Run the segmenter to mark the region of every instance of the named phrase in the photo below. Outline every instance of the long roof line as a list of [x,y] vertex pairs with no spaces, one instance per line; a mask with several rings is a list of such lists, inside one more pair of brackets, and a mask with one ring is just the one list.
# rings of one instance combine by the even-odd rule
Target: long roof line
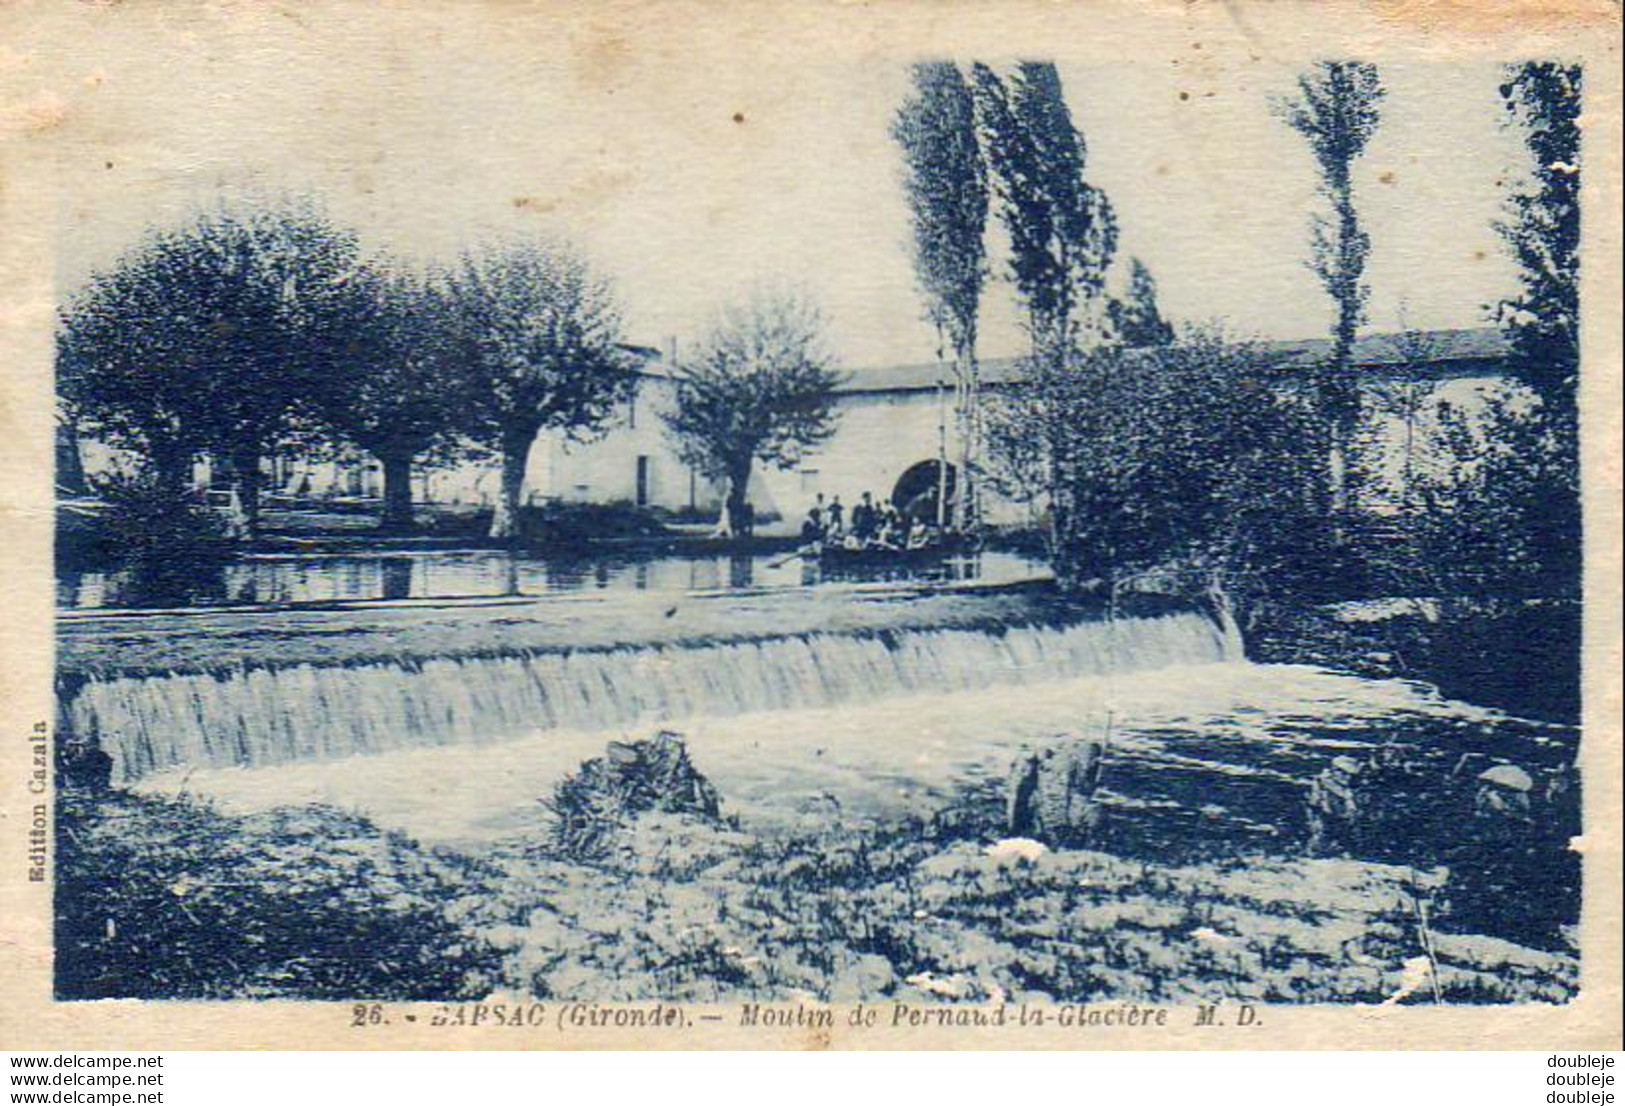
[[[1432,374],[1441,378],[1499,373],[1509,348],[1504,335],[1498,328],[1484,327],[1427,331],[1414,334],[1415,348],[1422,349]],[[946,378],[946,366],[935,362],[860,367],[847,371],[847,380],[835,390],[840,393],[910,392],[936,389]],[[1332,343],[1328,338],[1296,340],[1268,340],[1256,342],[1276,370],[1289,373],[1319,364],[1329,355]],[[1408,360],[1404,333],[1377,333],[1358,338],[1354,350],[1355,367],[1376,370],[1395,368]],[[1020,379],[1026,370],[1024,357],[985,358],[979,363],[982,383],[995,386]],[[644,357],[639,372],[650,377],[670,378],[673,368],[654,347],[628,345],[627,349]]]

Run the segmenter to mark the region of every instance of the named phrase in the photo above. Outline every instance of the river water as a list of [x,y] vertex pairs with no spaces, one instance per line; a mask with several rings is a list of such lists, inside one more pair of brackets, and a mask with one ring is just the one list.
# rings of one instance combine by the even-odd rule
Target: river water
[[[1438,698],[1421,685],[1344,676],[1307,668],[1223,662],[1043,681],[1020,689],[990,688],[898,696],[857,703],[675,719],[698,769],[718,787],[728,812],[753,829],[811,829],[833,816],[883,820],[928,813],[972,785],[1002,782],[1018,750],[1076,736],[1104,737],[1109,748],[1103,786],[1110,804],[1143,834],[1223,837],[1270,852],[1289,851],[1301,840],[1305,787],[1334,755],[1364,752],[1390,739],[1482,741],[1486,749],[1551,739],[1552,730]],[[607,741],[649,735],[652,725],[540,730],[500,745],[403,748],[351,760],[171,770],[142,778],[140,789],[206,795],[226,811],[244,812],[297,803],[320,802],[364,812],[382,825],[430,842],[470,848],[512,834],[538,831],[553,785],[587,758],[602,755]]]
[[814,586],[825,582],[903,581],[1004,583],[1049,575],[1043,562],[1020,554],[994,551],[951,556],[923,565],[872,565],[831,571],[787,553],[741,556],[632,555],[542,556],[486,550],[434,551],[375,554],[254,555],[222,565],[198,567],[182,576],[155,580],[129,567],[111,571],[59,572],[56,603],[60,609],[92,609],[293,604],[406,599],[437,599],[627,591],[685,592]]
[[1245,661],[1238,640],[1201,614],[1189,613],[1061,626],[843,636],[814,634],[747,642],[551,654],[94,680],[70,710],[76,732],[96,735],[114,757],[118,776],[142,790],[205,795],[225,810],[242,812],[307,802],[331,803],[428,842],[474,847],[514,834],[540,834],[553,785],[612,740],[636,739],[667,726],[684,734],[696,765],[720,789],[727,811],[755,830],[811,828],[832,819],[883,820],[926,814],[977,787],[996,794],[1020,750],[1085,736],[1107,744],[1105,795],[1137,839],[1133,851],[1156,853],[1175,841],[1224,841],[1269,852],[1291,852],[1303,842],[1306,788],[1334,757],[1398,741],[1532,764],[1566,756],[1570,732],[1442,698],[1426,685]]

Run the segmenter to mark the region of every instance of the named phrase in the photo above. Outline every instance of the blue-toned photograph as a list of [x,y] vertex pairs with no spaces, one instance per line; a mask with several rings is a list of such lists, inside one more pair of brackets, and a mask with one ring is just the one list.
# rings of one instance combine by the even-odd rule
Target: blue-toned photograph
[[1170,65],[928,57],[782,63],[775,97],[734,95],[735,76],[630,64],[613,79],[542,63],[529,40],[460,68],[384,49],[356,65],[406,67],[389,99],[285,79],[277,102],[225,103],[202,78],[154,92],[136,163],[85,161],[56,228],[54,991],[57,999],[1002,1004],[1566,1005],[1580,981],[1582,528],[1578,399],[1583,72],[1572,61],[1272,61],[1211,81],[1199,42]]

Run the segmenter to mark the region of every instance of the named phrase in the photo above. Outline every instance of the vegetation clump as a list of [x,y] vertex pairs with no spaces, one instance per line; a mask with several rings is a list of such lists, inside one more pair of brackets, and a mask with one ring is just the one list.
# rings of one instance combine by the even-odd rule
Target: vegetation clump
[[186,999],[265,998],[411,1000],[473,999],[489,994],[499,955],[465,927],[465,920],[489,889],[490,869],[462,855],[427,850],[402,835],[382,831],[366,820],[325,806],[280,809],[243,817],[226,816],[193,799],[64,791],[57,814],[56,994],[62,1000],[113,998]]
[[550,801],[544,803],[553,815],[552,844],[560,854],[579,860],[600,860],[610,849],[617,833],[640,815],[653,812],[691,815],[714,821],[720,819],[720,797],[709,781],[694,768],[680,735],[663,730],[652,739],[632,742],[610,742],[605,756],[584,762],[579,770],[559,782]]

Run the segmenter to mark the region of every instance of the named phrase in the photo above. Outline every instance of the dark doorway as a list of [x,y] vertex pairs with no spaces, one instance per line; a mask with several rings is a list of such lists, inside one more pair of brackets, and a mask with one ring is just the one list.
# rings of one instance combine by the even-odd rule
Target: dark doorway
[[650,457],[646,455],[640,455],[636,457],[635,498],[635,504],[639,507],[648,507],[650,499]]
[[[891,494],[891,501],[898,511],[912,518],[934,524],[951,515],[957,489],[957,471],[955,466],[933,459],[919,462],[908,468],[899,478]],[[939,513],[939,496],[943,502]]]

